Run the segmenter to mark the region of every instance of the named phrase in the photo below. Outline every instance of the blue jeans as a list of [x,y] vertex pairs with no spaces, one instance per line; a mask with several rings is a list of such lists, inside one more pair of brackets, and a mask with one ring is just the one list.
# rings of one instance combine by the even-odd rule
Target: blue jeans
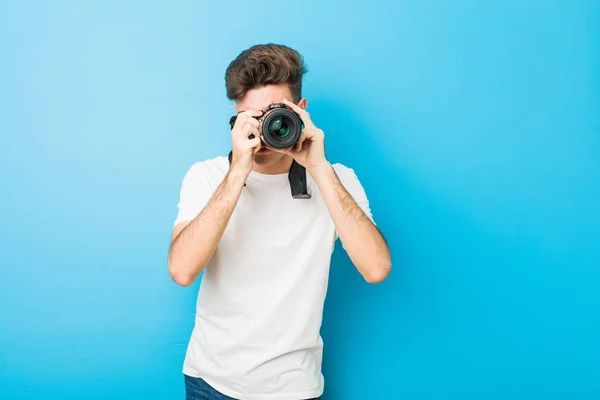
[[[197,378],[184,375],[185,381],[186,400],[239,400],[225,395],[219,392],[213,388],[201,378]],[[318,400],[321,398],[316,398],[314,399],[307,399],[310,400]],[[303,399],[297,399],[300,400],[305,400]]]

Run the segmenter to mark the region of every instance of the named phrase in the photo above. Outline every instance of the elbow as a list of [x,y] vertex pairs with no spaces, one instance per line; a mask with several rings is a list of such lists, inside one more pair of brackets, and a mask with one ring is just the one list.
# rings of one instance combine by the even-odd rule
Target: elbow
[[366,282],[371,284],[375,284],[383,282],[388,277],[391,270],[391,263],[388,259],[388,261],[380,263],[366,270],[365,274],[363,276]]
[[185,287],[189,286],[193,284],[195,280],[195,276],[186,271],[186,270],[183,266],[173,263],[169,263],[168,268],[169,274],[172,280],[179,285]]
[[188,274],[170,272],[170,275],[173,281],[179,285],[183,287],[185,287],[189,286],[193,284],[195,280],[194,277],[193,277]]

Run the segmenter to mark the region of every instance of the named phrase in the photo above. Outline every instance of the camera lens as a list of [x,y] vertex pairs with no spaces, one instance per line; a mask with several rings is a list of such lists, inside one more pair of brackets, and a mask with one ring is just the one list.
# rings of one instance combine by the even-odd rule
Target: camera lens
[[278,116],[271,122],[268,128],[269,133],[276,136],[280,137],[284,137],[288,135],[289,131],[289,125],[283,116]]
[[266,144],[271,147],[281,149],[288,148],[296,144],[300,137],[302,132],[302,122],[299,116],[290,109],[283,107],[279,107],[273,109],[267,113],[263,120],[262,130]]

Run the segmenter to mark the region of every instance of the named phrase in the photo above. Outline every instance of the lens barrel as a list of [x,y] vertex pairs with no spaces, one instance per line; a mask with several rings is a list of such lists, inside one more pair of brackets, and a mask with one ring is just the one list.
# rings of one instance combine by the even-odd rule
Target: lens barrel
[[267,145],[274,148],[283,149],[294,146],[298,141],[302,132],[302,120],[295,112],[283,105],[277,105],[267,112],[263,119],[262,126],[262,134]]

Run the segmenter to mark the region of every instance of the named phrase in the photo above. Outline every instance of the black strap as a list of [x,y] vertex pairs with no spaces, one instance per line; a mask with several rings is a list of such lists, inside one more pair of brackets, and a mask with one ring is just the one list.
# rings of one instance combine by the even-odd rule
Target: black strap
[[[295,199],[309,199],[312,197],[308,192],[307,187],[307,183],[306,170],[303,166],[299,164],[294,160],[292,163],[288,176],[289,181],[291,190],[292,197]],[[230,151],[228,157],[230,165],[232,161],[232,151]]]

